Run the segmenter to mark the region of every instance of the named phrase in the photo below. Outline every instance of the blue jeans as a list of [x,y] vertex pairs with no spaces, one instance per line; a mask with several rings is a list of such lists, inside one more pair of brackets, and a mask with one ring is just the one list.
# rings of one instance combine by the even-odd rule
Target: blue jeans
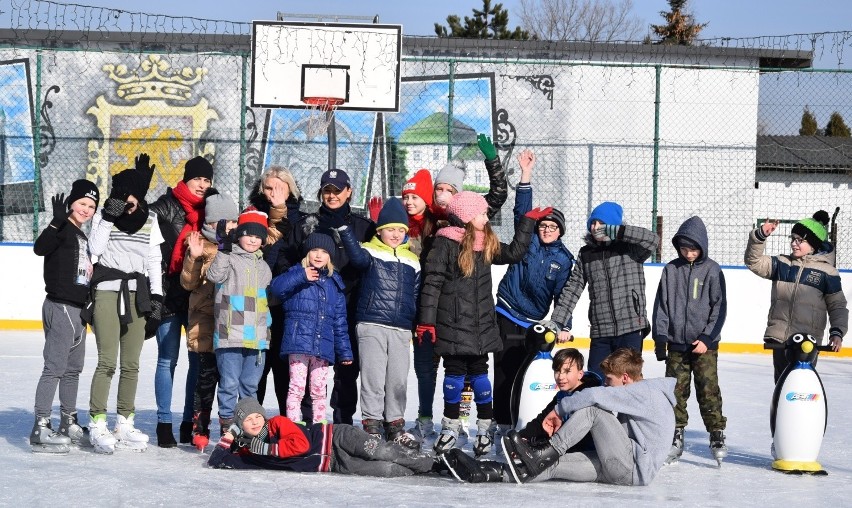
[[246,348],[220,348],[215,351],[220,377],[217,395],[219,411],[219,418],[233,418],[235,406],[238,400],[248,397],[256,397],[257,389],[264,367],[266,351]]
[[622,348],[629,348],[637,351],[642,352],[643,338],[640,330],[616,336],[600,337],[592,338],[590,342],[589,355],[586,369],[597,374],[604,380],[604,374],[600,367],[600,363],[610,354],[616,350]]
[[[187,323],[185,315],[176,315],[164,319],[157,330],[158,358],[155,373],[155,394],[157,406],[157,423],[172,423],[171,405],[173,388],[174,372],[179,356],[181,345],[181,326],[186,330]],[[194,392],[199,370],[199,357],[197,353],[188,353],[189,364],[186,381],[182,421],[192,421]]]
[[413,360],[414,368],[418,383],[418,398],[419,402],[418,411],[418,416],[433,417],[433,407],[439,359],[434,353],[434,344],[429,341],[425,341],[418,346],[416,339],[413,344]]

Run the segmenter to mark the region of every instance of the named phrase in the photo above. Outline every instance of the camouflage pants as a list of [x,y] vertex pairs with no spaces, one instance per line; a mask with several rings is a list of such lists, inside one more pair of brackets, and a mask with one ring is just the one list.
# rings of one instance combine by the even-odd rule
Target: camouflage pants
[[669,351],[666,363],[666,376],[676,378],[675,394],[677,403],[675,409],[676,427],[681,428],[686,427],[688,421],[687,404],[691,391],[691,381],[694,376],[697,399],[701,415],[707,431],[724,430],[726,426],[726,419],[722,413],[722,398],[719,386],[717,365],[718,359],[718,350],[709,350],[703,354],[694,354],[686,352]]

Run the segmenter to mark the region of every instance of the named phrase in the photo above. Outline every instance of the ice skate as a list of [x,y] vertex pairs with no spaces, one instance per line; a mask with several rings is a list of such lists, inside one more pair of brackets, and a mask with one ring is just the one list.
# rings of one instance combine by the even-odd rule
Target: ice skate
[[446,452],[453,448],[457,445],[462,425],[461,421],[457,419],[451,419],[444,417],[442,420],[442,429],[434,445],[434,450],[436,454],[441,454]]
[[727,456],[728,450],[725,441],[724,431],[718,430],[710,432],[710,449],[719,467],[721,467],[723,459]]
[[414,450],[419,451],[421,447],[421,443],[412,435],[404,430],[405,421],[404,418],[384,423],[385,439],[389,442],[394,442],[400,445],[407,450]]
[[502,482],[504,471],[508,472],[507,465],[494,461],[477,461],[458,448],[454,448],[441,456],[449,472],[458,480],[462,482],[469,483]]
[[559,460],[560,456],[559,452],[548,442],[544,446],[534,447],[525,439],[515,432],[511,432],[502,439],[505,454],[513,461],[517,458],[523,463],[528,474],[532,477],[537,476],[547,469],[555,464]]
[[209,429],[210,419],[210,411],[197,411],[194,416],[193,420],[192,439],[192,443],[202,454],[209,443],[209,439],[210,433]]
[[66,454],[70,452],[71,439],[53,430],[51,424],[49,417],[36,417],[33,428],[30,435],[30,444],[34,453]]
[[113,434],[108,430],[105,415],[97,415],[90,420],[89,433],[90,440],[94,449],[95,453],[104,454],[112,454],[115,449],[116,440]]
[[362,422],[362,427],[365,432],[379,439],[383,439],[382,424],[381,420],[373,419],[363,419]]
[[407,432],[420,443],[421,447],[425,448],[430,444],[432,444],[437,436],[432,418],[429,416],[419,416],[415,422],[414,426]]
[[469,420],[467,416],[461,416],[459,419],[461,425],[458,432],[457,443],[456,447],[463,447],[469,442],[470,438],[469,424]]
[[132,414],[127,417],[118,414],[116,425],[113,434],[116,440],[115,447],[118,449],[122,449],[140,452],[147,450],[148,442],[148,436],[134,427],[134,415]]
[[664,463],[666,465],[676,464],[679,460],[683,452],[684,444],[684,428],[676,428],[674,434],[672,446],[668,455]]
[[72,443],[82,447],[92,447],[91,441],[88,428],[79,425],[76,412],[72,413],[62,413],[61,416],[59,429],[59,433],[70,438]]
[[493,448],[497,457],[505,457],[501,443],[502,437],[506,435],[512,429],[512,425],[502,424],[492,424],[490,431],[492,435]]
[[473,446],[473,450],[476,458],[482,457],[490,452],[493,446],[494,440],[493,420],[477,420],[477,434]]
[[528,482],[531,478],[523,462],[511,446],[511,441],[509,435],[504,435],[501,439],[500,444],[503,454],[506,458],[507,462],[506,464],[510,474],[517,484],[522,484]]

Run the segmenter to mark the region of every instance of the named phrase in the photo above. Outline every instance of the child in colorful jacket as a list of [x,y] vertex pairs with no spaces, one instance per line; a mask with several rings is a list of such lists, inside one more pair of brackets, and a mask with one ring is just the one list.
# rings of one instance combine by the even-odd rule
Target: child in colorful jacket
[[348,334],[343,278],[336,272],[330,256],[336,249],[334,239],[325,233],[313,232],[305,240],[303,249],[305,256],[300,264],[295,265],[272,281],[272,293],[283,302],[285,321],[281,350],[279,354],[283,357],[289,355],[290,385],[287,400],[287,417],[294,422],[302,420],[301,403],[305,393],[306,383],[310,382],[313,423],[324,422],[326,418],[326,392],[329,367],[337,360],[344,365],[349,365],[354,361]]
[[213,343],[220,375],[218,394],[220,428],[227,429],[231,425],[237,398],[254,397],[263,369],[265,352],[268,348],[267,330],[271,320],[268,309],[267,288],[271,280],[271,272],[263,257],[261,247],[266,240],[267,228],[267,215],[261,212],[251,211],[239,215],[238,225],[233,236],[220,232],[224,239],[214,260],[207,272],[207,279],[215,284],[215,329],[213,333]]
[[411,252],[407,240],[408,225],[406,212],[400,199],[391,198],[384,205],[378,216],[377,235],[367,243],[359,244],[346,226],[339,229],[342,242],[352,265],[362,273],[356,315],[361,367],[361,385],[360,402],[364,429],[370,434],[381,435],[383,424],[386,440],[404,440],[405,410],[410,347],[420,286],[420,262],[416,255]]

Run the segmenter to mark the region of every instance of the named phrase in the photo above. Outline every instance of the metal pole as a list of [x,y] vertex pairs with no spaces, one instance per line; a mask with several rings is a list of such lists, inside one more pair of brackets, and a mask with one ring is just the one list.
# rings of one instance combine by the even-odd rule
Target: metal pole
[[326,118],[328,122],[327,132],[328,144],[328,169],[333,169],[337,167],[336,158],[336,150],[337,146],[336,135],[336,127],[335,110],[332,108],[325,112]]
[[41,123],[40,111],[41,109],[42,85],[41,81],[42,73],[42,50],[36,51],[36,80],[34,122],[33,128],[34,142],[34,169],[33,202],[33,220],[32,224],[33,242],[37,239],[39,231],[39,222],[41,187],[41,156],[40,152],[41,144],[41,133],[40,129]]
[[[658,190],[659,168],[660,121],[660,116],[661,74],[662,67],[659,65],[655,65],[655,91],[654,124],[653,159],[653,172],[652,183],[653,187],[652,196],[652,218],[651,223],[652,231],[659,234],[657,226],[658,208]],[[658,257],[655,252],[652,256],[652,261],[657,263]]]
[[239,201],[241,210],[245,204],[245,175],[247,146],[245,133],[246,129],[247,89],[248,67],[248,56],[242,55],[242,83],[241,87],[240,134],[239,178]]
[[449,61],[449,72],[448,91],[447,132],[447,160],[448,162],[452,159],[453,139],[452,141],[453,121],[453,111],[454,89],[454,81],[456,64],[454,60]]

